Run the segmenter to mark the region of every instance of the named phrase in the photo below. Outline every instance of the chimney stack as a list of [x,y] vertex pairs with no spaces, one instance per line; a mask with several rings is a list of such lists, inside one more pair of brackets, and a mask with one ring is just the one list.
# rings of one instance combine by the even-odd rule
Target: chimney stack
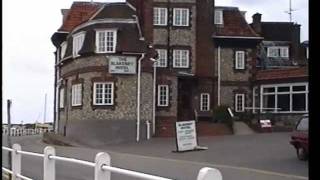
[[255,13],[252,17],[253,20],[252,25],[253,28],[257,34],[261,34],[261,18],[262,14],[258,13]]

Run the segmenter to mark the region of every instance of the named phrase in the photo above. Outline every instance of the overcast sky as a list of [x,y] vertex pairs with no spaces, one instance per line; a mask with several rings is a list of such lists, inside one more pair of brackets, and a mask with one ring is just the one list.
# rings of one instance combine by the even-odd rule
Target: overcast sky
[[[25,1],[3,0],[3,42],[2,91],[3,106],[2,113],[3,123],[7,122],[6,100],[11,98],[13,102],[11,114],[11,119],[12,123],[32,123],[36,121],[43,123],[45,94],[47,94],[47,99],[46,122],[53,122],[54,70],[54,53],[55,49],[50,39],[52,35],[61,25],[62,21],[62,17],[60,9],[70,8],[73,0],[29,0]],[[252,21],[251,16],[257,12],[262,13],[262,21],[289,21],[289,16],[284,12],[289,9],[289,0],[216,0],[216,6],[237,6],[243,11],[247,11],[246,18],[250,24]],[[292,0],[293,9],[298,10],[293,13],[293,21],[301,25],[301,41],[308,40],[308,0]],[[97,0],[97,2],[113,2],[106,0]]]

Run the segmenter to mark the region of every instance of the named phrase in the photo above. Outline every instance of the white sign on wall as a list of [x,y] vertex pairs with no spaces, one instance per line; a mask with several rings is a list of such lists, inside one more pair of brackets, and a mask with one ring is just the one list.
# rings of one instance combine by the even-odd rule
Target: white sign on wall
[[112,74],[136,74],[136,57],[128,56],[108,56],[109,62],[109,73]]
[[184,121],[176,122],[176,131],[177,149],[178,147],[177,151],[182,151],[195,150],[197,146],[197,139],[195,122],[194,120],[192,121]]

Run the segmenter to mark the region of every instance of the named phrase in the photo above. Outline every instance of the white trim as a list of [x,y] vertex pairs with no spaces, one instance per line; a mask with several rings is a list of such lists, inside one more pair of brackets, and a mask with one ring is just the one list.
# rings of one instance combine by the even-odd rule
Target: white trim
[[126,3],[132,10],[136,11],[136,9],[131,3],[127,2]]
[[[208,93],[201,93],[200,96],[200,111],[210,111],[210,94]],[[207,108],[204,109],[203,102],[204,96],[207,96]]]
[[[243,69],[241,70],[245,69],[245,61],[246,63],[245,58],[245,51],[236,51],[235,54],[235,69]],[[239,60],[243,60],[242,61],[239,66]]]
[[215,36],[215,35],[211,37],[216,38],[223,38],[238,39],[265,39],[262,37],[252,37],[238,36]]
[[103,6],[90,17],[89,20],[90,21],[94,18],[105,8],[106,4],[103,5]]
[[60,88],[59,93],[59,108],[64,108],[64,96],[65,96],[64,92],[64,88]]
[[[169,85],[158,85],[158,97],[157,106],[161,107],[165,107],[169,105]],[[165,89],[165,96],[166,94],[165,99],[165,104],[160,104],[161,94],[161,88],[164,87]]]
[[[189,68],[190,61],[189,54],[189,50],[181,49],[174,49],[173,52],[173,68]],[[186,65],[184,66],[181,65],[182,63],[182,56],[181,56],[183,51],[187,52],[186,57],[187,58],[186,61]],[[180,66],[177,66],[176,64],[176,60],[175,55],[178,51],[180,54],[180,59],[179,59],[180,61]]]
[[[73,35],[72,36],[72,57],[77,57],[81,56],[79,54],[79,52],[83,46],[84,41],[86,32],[84,31],[82,31]],[[75,40],[78,38],[82,38],[82,42],[80,46],[80,48],[79,46],[77,52],[74,51],[76,51],[75,49],[76,45],[75,47]]]
[[73,84],[71,90],[72,88],[71,97],[72,106],[81,106],[82,104],[82,83],[77,83],[79,84]]
[[[116,52],[117,38],[117,30],[115,29],[96,29],[95,32],[96,30],[95,42],[96,48],[95,53],[114,53]],[[107,39],[107,34],[108,32],[112,32],[113,34],[113,42],[112,42],[113,44],[112,51],[108,51],[107,44],[108,44]],[[104,46],[104,51],[100,51],[99,48],[99,33],[102,32],[103,32],[105,36],[104,37],[104,42],[105,42],[104,44],[105,48]]]
[[58,54],[59,57],[59,60],[64,59],[62,58],[66,55],[65,54],[67,47],[67,42],[65,41],[61,43],[60,48],[61,50],[57,52],[59,52],[59,56]]
[[[162,49],[160,48],[155,50],[158,52],[159,56],[157,60],[154,64],[156,67],[163,67],[163,68],[167,67],[167,63],[168,59],[167,49]],[[161,59],[160,52],[164,53],[164,59]],[[163,60],[165,65],[161,65],[161,63]]]
[[[167,26],[168,22],[168,10],[167,8],[159,7],[154,7],[153,10],[153,25],[160,26]],[[160,13],[161,15],[160,11],[164,9],[165,11],[165,18],[164,16],[165,23],[163,24],[161,24],[161,18]],[[157,11],[158,15],[158,20],[157,18],[158,23],[156,25],[154,20],[155,16],[155,11]]]
[[[182,26],[186,27],[189,26],[190,13],[188,8],[173,8],[173,26]],[[182,24],[182,11],[185,11],[183,10],[187,10],[187,14],[186,21],[187,24],[186,25]],[[176,11],[179,11],[180,13],[180,17],[179,24],[177,24],[176,20],[175,16],[176,18]]]
[[[93,85],[93,105],[114,105],[114,82],[94,82]],[[103,92],[102,103],[97,103],[96,100],[96,85],[98,84],[102,84],[103,86],[101,87],[103,87],[102,90]],[[106,99],[105,94],[105,88],[104,84],[105,86],[106,84],[110,84],[111,86],[111,102],[109,103],[105,103],[104,100]]]
[[102,19],[92,20],[79,25],[80,26],[75,27],[71,32],[71,34],[80,29],[88,26],[97,24],[114,23],[123,23],[132,24],[137,23],[136,20],[132,19],[128,19],[112,18],[104,18],[106,19]]
[[[223,18],[223,10],[217,9],[215,10],[214,11],[214,24],[218,25],[222,25],[224,23]],[[217,18],[217,14],[221,15],[220,16],[219,21]]]
[[[244,112],[245,108],[244,109],[245,105],[245,94],[239,93],[240,94],[235,94],[235,112]],[[241,97],[241,102],[242,100],[241,105],[242,105],[241,110],[237,110],[239,109],[238,106],[238,97]]]

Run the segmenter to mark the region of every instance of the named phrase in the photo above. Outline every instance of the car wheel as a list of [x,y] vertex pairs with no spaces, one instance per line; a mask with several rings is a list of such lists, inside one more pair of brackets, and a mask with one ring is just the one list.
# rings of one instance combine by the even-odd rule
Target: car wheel
[[303,161],[307,160],[307,154],[304,148],[300,147],[298,147],[296,148],[297,154],[297,156],[299,160],[303,160]]

